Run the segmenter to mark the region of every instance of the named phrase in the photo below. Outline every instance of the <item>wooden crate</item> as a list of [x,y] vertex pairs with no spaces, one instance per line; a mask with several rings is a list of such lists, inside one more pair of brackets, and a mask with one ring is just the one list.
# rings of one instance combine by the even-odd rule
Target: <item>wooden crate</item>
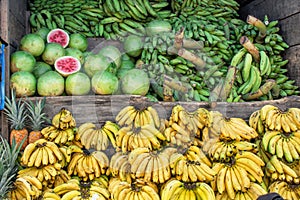
[[290,78],[296,80],[296,85],[300,86],[300,50],[300,28],[299,24],[300,20],[300,1],[296,0],[255,0],[244,6],[240,9],[240,14],[243,19],[245,19],[249,13],[250,14],[258,18],[263,19],[266,14],[271,21],[274,20],[279,20],[279,26],[283,37],[290,47],[285,53],[284,57],[290,61],[288,65],[288,73]]
[[[253,111],[257,110],[267,104],[272,104],[278,106],[283,110],[289,107],[300,107],[300,97],[296,96],[285,98],[279,100],[241,103],[233,103],[219,102],[215,108],[210,107],[208,103],[204,102],[164,102],[152,103],[147,101],[144,97],[134,96],[109,96],[92,95],[88,96],[80,96],[74,97],[70,96],[52,97],[47,98],[46,112],[50,118],[63,107],[72,111],[76,120],[78,125],[87,122],[92,122],[99,125],[107,120],[113,120],[117,112],[123,107],[129,104],[139,106],[153,105],[158,110],[161,117],[169,117],[173,106],[178,104],[182,105],[189,110],[194,110],[199,107],[203,107],[212,110],[218,110],[228,117],[240,117],[247,119]],[[267,14],[271,20],[279,19],[283,37],[291,47],[284,56],[291,61],[287,66],[291,78],[296,80],[299,87],[300,85],[300,77],[298,77],[299,71],[297,67],[300,64],[298,59],[300,52],[300,26],[297,26],[300,20],[300,1],[294,0],[240,0],[242,7],[240,11],[241,16],[245,19],[248,13],[262,19]],[[10,44],[6,49],[6,63],[9,67],[9,55],[16,50],[21,37],[29,31],[27,18],[29,14],[26,0],[0,0],[1,12],[1,37]],[[8,125],[5,117],[1,113],[1,134],[8,138]],[[95,39],[90,39],[89,44],[91,49],[102,41]],[[6,71],[6,83],[9,83],[9,70]],[[6,93],[9,94],[9,88],[6,86]],[[33,97],[30,99],[38,99],[41,97]]]

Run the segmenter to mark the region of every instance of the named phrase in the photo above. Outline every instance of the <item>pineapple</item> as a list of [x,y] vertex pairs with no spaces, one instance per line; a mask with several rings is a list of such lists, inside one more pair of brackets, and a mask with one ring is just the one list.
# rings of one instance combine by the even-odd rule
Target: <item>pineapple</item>
[[28,100],[28,102],[26,102],[29,114],[28,113],[29,126],[31,130],[31,131],[29,134],[29,143],[32,143],[41,138],[42,138],[42,135],[40,131],[41,131],[45,122],[49,122],[49,119],[47,119],[43,110],[45,106],[45,103],[46,97],[35,102],[35,105],[32,101]]
[[28,131],[26,128],[25,123],[28,115],[27,114],[26,108],[24,103],[22,99],[17,100],[16,97],[14,90],[11,90],[11,98],[10,100],[7,96],[5,99],[5,104],[4,113],[5,113],[9,123],[10,123],[10,131],[11,129],[10,136],[10,143],[11,145],[14,137],[16,142],[19,145],[23,139],[26,138],[21,148],[23,150],[27,146],[28,142]]
[[[13,185],[14,178],[16,177],[18,170],[18,168],[17,161],[20,150],[20,145],[16,145],[15,139],[14,141],[13,139],[11,146],[9,144],[7,140],[3,139],[1,135],[0,136],[0,161],[1,159],[0,166],[0,199],[3,200],[10,199],[6,196],[10,193],[9,192]],[[22,140],[20,144],[21,144],[26,140]]]

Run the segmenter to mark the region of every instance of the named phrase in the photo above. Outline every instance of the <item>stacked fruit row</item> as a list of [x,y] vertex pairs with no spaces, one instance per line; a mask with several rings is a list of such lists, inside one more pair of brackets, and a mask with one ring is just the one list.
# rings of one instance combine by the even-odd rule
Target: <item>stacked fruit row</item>
[[156,2],[158,1],[141,0],[137,1],[125,0],[120,1],[112,0],[108,0],[103,2],[95,1],[88,1],[78,0],[70,2],[62,1],[53,1],[35,0],[30,3],[30,9],[31,13],[29,21],[32,28],[32,33],[43,27],[51,29],[59,28],[67,30],[70,33],[78,32],[83,34],[87,37],[102,37],[115,40],[121,39],[130,33],[131,34],[140,35],[144,35],[145,31],[143,27],[144,23],[156,18],[167,18],[171,13],[171,11],[166,9],[169,5],[168,1],[164,1]]
[[253,113],[249,118],[249,125],[242,118],[228,118],[216,111],[209,111],[203,108],[199,108],[192,112],[185,110],[181,105],[173,106],[172,112],[169,119],[164,119],[159,116],[157,111],[151,106],[139,109],[132,106],[126,106],[116,116],[116,123],[108,121],[99,128],[92,123],[85,123],[75,128],[73,115],[62,114],[69,111],[64,109],[53,117],[51,126],[46,127],[41,130],[43,138],[31,143],[25,148],[20,161],[24,168],[18,172],[18,176],[14,183],[14,188],[10,193],[11,199],[37,199],[41,197],[45,199],[92,199],[96,197],[106,199],[180,199],[188,197],[192,199],[255,199],[259,196],[268,192],[277,192],[287,199],[296,199],[300,198],[299,183],[299,148],[300,108],[290,108],[285,112],[274,106],[268,105]]

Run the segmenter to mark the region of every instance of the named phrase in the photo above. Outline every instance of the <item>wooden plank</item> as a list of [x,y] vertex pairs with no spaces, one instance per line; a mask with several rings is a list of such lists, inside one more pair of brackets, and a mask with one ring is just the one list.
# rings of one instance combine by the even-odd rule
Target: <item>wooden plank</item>
[[[1,10],[1,37],[5,42],[9,43],[9,39],[10,35],[9,30],[9,0],[2,0],[1,2],[0,0]],[[1,111],[1,133],[0,133],[4,138],[8,139],[9,135],[8,131],[8,127],[7,120],[4,114],[3,115],[3,111]],[[9,47],[8,47],[5,48],[5,53],[6,69],[9,61],[9,52],[10,54]],[[9,70],[6,70],[6,80],[7,80],[7,73],[9,73]]]
[[[102,124],[107,120],[111,120],[113,121],[118,112],[124,107],[128,105],[133,105],[139,108],[145,107],[151,105],[156,108],[161,118],[169,119],[173,106],[180,104],[189,111],[193,111],[200,107],[207,108],[205,109],[219,111],[228,117],[240,117],[247,120],[252,113],[267,104],[271,104],[277,106],[283,110],[290,107],[296,107],[300,108],[300,96],[291,96],[279,100],[267,101],[258,101],[234,103],[218,102],[216,107],[211,108],[207,102],[158,102],[156,103],[147,101],[145,97],[121,95],[91,95],[87,96],[77,96],[55,97],[47,97],[45,111],[50,119],[64,107],[72,112],[77,123],[77,125],[87,122],[91,122],[98,125]],[[29,100],[37,100],[43,97],[30,97]]]
[[299,13],[282,20],[280,20],[280,25],[281,33],[284,39],[290,46],[299,45],[300,45],[300,28],[299,24],[300,20],[300,11]]
[[22,0],[9,0],[10,2],[9,6],[10,10],[10,15],[13,15],[19,23],[20,23],[24,26],[25,26],[28,18],[26,18],[27,4],[30,1]]
[[279,19],[283,19],[287,17],[295,14],[299,12],[300,10],[300,1],[298,0],[255,0],[240,9],[240,15],[245,19],[248,14],[251,14],[257,17],[263,19],[264,15],[268,15],[271,20]]
[[300,45],[298,45],[296,46],[290,47],[285,53],[284,57],[289,60],[289,62],[287,66],[288,70],[288,75],[291,79],[296,80],[296,85],[300,86],[300,67],[299,69],[300,63]]

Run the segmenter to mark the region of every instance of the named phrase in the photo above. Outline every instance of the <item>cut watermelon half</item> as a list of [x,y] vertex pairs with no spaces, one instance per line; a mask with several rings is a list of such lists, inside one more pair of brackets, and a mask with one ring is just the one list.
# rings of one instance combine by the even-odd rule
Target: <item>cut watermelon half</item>
[[57,72],[61,74],[61,75],[65,77],[69,75],[77,72],[81,69],[81,65],[79,60],[76,58],[72,56],[64,56],[59,58],[55,61],[54,66]]
[[47,36],[47,42],[50,43],[57,43],[61,44],[65,49],[68,46],[69,42],[69,36],[67,32],[61,29],[54,29],[50,31]]

